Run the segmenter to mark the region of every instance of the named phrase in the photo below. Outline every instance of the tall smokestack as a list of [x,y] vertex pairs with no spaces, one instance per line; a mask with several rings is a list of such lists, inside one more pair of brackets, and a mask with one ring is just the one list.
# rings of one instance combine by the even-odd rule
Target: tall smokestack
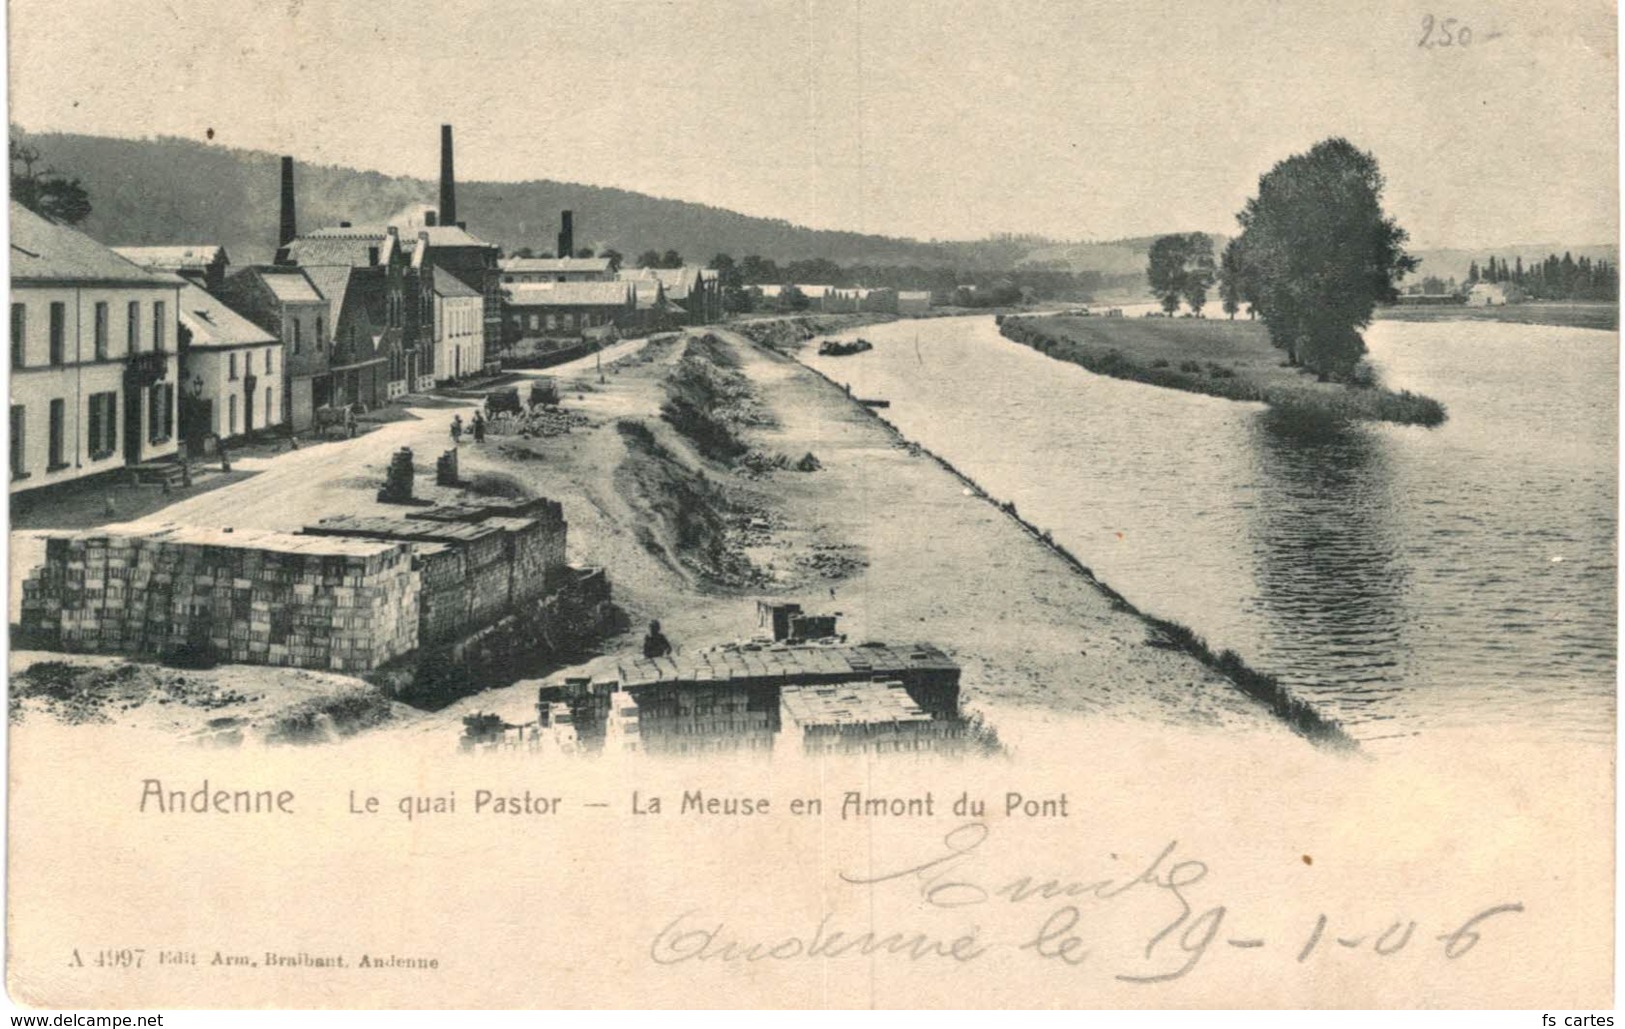
[[559,258],[568,258],[574,255],[573,237],[573,212],[565,209],[562,213],[562,227],[557,239],[557,253]]
[[292,156],[282,156],[281,161],[281,195],[280,208],[279,251],[287,247],[297,235],[296,223],[293,160]]
[[439,213],[439,222],[444,225],[454,225],[457,221],[455,194],[455,178],[454,173],[452,125],[442,125],[442,142]]

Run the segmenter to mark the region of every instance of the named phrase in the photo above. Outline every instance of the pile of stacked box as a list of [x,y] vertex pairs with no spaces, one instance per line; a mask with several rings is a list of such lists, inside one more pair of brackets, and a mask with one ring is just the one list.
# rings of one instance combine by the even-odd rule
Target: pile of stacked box
[[49,538],[44,563],[24,584],[21,630],[29,641],[53,650],[164,656],[203,653],[223,661],[366,672],[418,647],[418,589],[409,550],[403,546],[377,541],[324,539],[264,531],[165,527],[151,530],[108,529]]
[[563,584],[566,528],[560,505],[550,500],[455,505],[421,510],[406,518],[337,516],[306,527],[305,534],[411,544],[422,582],[420,642],[427,645],[453,641],[497,622],[519,606],[549,594],[550,587]]

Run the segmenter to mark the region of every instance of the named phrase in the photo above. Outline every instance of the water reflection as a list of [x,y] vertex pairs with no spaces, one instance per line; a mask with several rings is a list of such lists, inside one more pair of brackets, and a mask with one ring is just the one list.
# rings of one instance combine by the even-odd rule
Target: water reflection
[[1265,614],[1260,660],[1290,684],[1306,690],[1342,720],[1371,718],[1369,706],[1392,701],[1401,691],[1400,657],[1406,652],[1404,598],[1409,574],[1399,552],[1390,454],[1384,439],[1366,425],[1308,424],[1268,410],[1253,421],[1249,442],[1256,461],[1257,501],[1247,506],[1257,604]]

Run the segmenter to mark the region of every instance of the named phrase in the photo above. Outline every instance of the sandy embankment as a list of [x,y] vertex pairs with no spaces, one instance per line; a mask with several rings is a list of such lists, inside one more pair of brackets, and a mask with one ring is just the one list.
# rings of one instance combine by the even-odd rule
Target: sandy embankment
[[[607,377],[607,384],[569,400],[599,423],[592,430],[539,446],[538,460],[516,461],[500,445],[464,455],[465,470],[504,470],[566,505],[573,560],[605,566],[635,625],[656,617],[678,646],[700,646],[757,632],[755,599],[793,601],[814,612],[840,612],[840,628],[854,640],[933,641],[963,663],[966,701],[998,721],[999,710],[1106,715],[1154,722],[1288,732],[1259,705],[1238,692],[1234,685],[1181,652],[1148,644],[1148,626],[929,457],[902,442],[838,389],[786,356],[753,345],[733,332],[716,331],[773,422],[744,432],[752,447],[794,459],[810,451],[823,466],[817,472],[778,471],[754,480],[706,459],[658,416],[665,378],[682,356],[683,344],[656,348]],[[732,510],[724,543],[731,557],[748,557],[760,578],[753,584],[732,565],[719,577],[704,560],[689,562],[678,537],[693,527],[668,508],[670,482],[653,494],[636,453],[614,421],[639,420],[691,485],[712,488]],[[528,720],[535,695],[529,683],[480,694],[418,724],[448,728],[470,710],[495,711],[514,721]],[[631,652],[640,640],[636,631],[608,645],[611,651]]]
[[[689,348],[686,340],[659,342],[604,367],[602,379],[588,367],[561,377],[566,407],[588,423],[548,437],[490,436],[482,446],[465,442],[460,451],[461,477],[490,489],[507,482],[561,501],[570,527],[570,561],[605,568],[635,631],[604,643],[606,654],[635,652],[644,622],[656,617],[679,648],[703,646],[758,633],[756,599],[792,601],[813,612],[837,612],[850,639],[936,643],[963,663],[966,704],[986,712],[993,724],[1041,721],[1054,714],[1097,715],[1195,727],[1244,727],[1287,736],[1290,732],[1226,680],[1182,652],[1157,646],[1146,624],[935,461],[903,442],[838,389],[789,358],[721,330],[715,352],[749,382],[754,425],[740,433],[753,449],[793,460],[811,452],[822,466],[816,471],[779,470],[756,476],[707,457],[659,415],[670,377]],[[534,682],[481,692],[432,715],[398,711],[365,734],[404,732],[442,735],[450,748],[466,713],[488,710],[518,724],[534,718]],[[349,461],[341,447],[307,487],[334,510],[367,507],[393,440]],[[232,704],[198,711],[198,729],[232,716],[262,725],[275,720],[264,696],[243,713]],[[210,513],[233,503],[232,492],[268,489],[277,473],[270,471],[206,498]],[[314,512],[255,506],[278,526]],[[419,433],[419,465],[429,465],[437,448],[426,426]],[[205,682],[234,671],[263,677],[263,669],[191,673]],[[147,721],[132,708],[113,715],[118,722]]]

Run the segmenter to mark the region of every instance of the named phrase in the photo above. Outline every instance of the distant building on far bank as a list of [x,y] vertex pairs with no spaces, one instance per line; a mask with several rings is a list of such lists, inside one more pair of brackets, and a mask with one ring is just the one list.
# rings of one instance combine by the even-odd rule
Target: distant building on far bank
[[927,314],[931,305],[931,293],[927,291],[899,291],[897,295],[897,314],[906,316]]
[[1511,303],[1521,302],[1524,298],[1522,290],[1512,283],[1497,283],[1479,282],[1473,284],[1468,291],[1466,302],[1468,306],[1501,306]]

